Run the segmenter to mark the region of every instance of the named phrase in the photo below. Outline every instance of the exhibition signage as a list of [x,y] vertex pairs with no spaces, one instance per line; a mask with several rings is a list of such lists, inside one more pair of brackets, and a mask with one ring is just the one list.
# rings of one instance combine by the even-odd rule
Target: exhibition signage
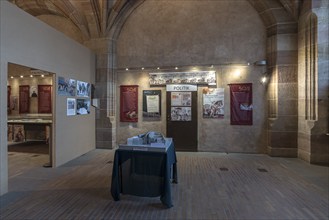
[[166,85],[166,91],[169,92],[174,92],[181,91],[179,92],[188,91],[197,91],[197,85],[193,85],[181,84],[168,84],[170,85]]

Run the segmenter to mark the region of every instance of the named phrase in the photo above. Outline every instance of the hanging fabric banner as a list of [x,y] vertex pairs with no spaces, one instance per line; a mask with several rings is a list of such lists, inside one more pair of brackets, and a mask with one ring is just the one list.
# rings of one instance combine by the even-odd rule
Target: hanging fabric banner
[[120,86],[120,121],[123,122],[137,122],[138,120],[138,85],[130,85],[128,86]]
[[253,123],[252,114],[253,116],[252,94],[252,83],[244,83],[240,84],[229,84],[230,88],[230,111],[231,115],[230,117],[231,121],[231,125],[252,125]]

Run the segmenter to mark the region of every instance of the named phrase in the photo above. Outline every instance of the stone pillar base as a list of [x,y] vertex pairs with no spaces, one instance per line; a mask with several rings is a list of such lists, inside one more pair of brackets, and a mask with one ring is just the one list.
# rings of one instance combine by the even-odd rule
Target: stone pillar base
[[267,151],[269,156],[274,157],[283,157],[296,158],[297,156],[297,148],[277,148],[267,147]]

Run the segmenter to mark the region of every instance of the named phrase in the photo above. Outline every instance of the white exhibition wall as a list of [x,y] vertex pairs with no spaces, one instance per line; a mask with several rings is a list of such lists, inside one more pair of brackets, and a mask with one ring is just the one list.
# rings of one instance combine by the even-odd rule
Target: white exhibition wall
[[[70,39],[61,33],[20,9],[7,1],[0,1],[0,84],[1,88],[0,111],[0,120],[1,124],[0,137],[0,196],[8,191],[8,174],[7,141],[7,111],[6,107],[7,97],[7,81],[8,63],[13,63],[51,72],[56,74],[56,80],[53,84],[53,91],[55,92],[57,88],[57,82],[58,76],[94,83],[95,63],[95,56],[89,49]],[[54,95],[55,101],[53,128],[53,166],[57,167],[95,148],[95,110],[91,109],[90,115],[70,116],[69,118],[66,114],[66,103],[67,97]]]

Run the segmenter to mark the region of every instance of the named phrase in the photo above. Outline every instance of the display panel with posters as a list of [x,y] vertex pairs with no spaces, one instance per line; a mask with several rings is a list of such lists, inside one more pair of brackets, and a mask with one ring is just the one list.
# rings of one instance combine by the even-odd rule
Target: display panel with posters
[[91,84],[86,82],[81,81],[77,81],[77,94],[75,94],[79,97],[90,97],[91,89]]
[[76,114],[76,99],[74,98],[67,98],[67,116],[77,115]]
[[79,115],[89,114],[90,112],[90,99],[77,99],[76,102],[76,106],[77,106],[76,110],[76,114]]
[[161,90],[143,90],[143,119],[149,121],[151,121],[160,120],[161,116]]
[[191,72],[171,72],[153,73],[149,73],[149,82],[151,86],[157,85],[176,84],[201,84],[216,85],[216,76],[215,71],[195,71]]
[[209,89],[211,88],[206,88],[204,89],[203,90],[203,117],[206,118],[224,118],[224,88],[217,88]]
[[252,92],[252,83],[241,83],[239,84],[229,84],[230,88],[230,97],[231,101],[230,105],[231,113],[231,125],[252,125],[253,123],[253,113]]

